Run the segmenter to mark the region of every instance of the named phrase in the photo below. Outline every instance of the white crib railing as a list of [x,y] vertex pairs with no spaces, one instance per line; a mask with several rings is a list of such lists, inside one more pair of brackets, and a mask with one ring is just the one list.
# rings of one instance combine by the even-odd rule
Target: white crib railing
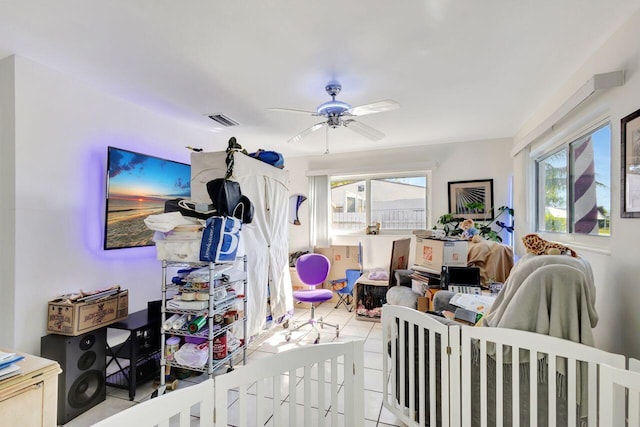
[[[382,317],[384,351],[383,378],[390,378],[383,383],[383,405],[408,426],[520,426],[598,426],[599,396],[598,392],[600,367],[605,364],[624,369],[625,357],[588,346],[540,334],[501,328],[481,328],[458,325],[445,325],[423,313],[401,306],[384,306]],[[618,389],[614,394],[614,414],[624,414],[624,402]]]
[[600,385],[599,391],[600,395],[600,426],[623,427],[640,426],[640,362],[636,359],[629,359],[629,370],[622,369],[606,365],[601,366]]
[[191,413],[199,409],[200,417],[200,426],[213,426],[213,414],[214,382],[211,378],[201,383],[194,385],[145,401],[113,415],[93,425],[93,427],[169,427],[172,420],[171,426],[182,427],[189,427],[191,423]]
[[[606,352],[586,345],[545,335],[503,328],[465,327],[461,327],[461,359],[463,383],[467,381],[471,384],[483,384],[476,390],[472,387],[461,387],[462,426],[478,425],[477,416],[472,419],[472,407],[475,402],[479,410],[480,425],[485,426],[493,423],[495,416],[495,425],[519,425],[526,422],[524,417],[528,411],[529,426],[554,425],[582,426],[586,420],[589,427],[597,427],[598,389],[598,369],[603,363],[625,369],[625,356]],[[505,403],[511,407],[511,418],[505,413]],[[510,390],[504,390],[505,381],[510,377]],[[495,384],[493,390],[490,384]]]
[[189,426],[192,414],[199,412],[200,427],[225,426],[229,424],[241,427],[251,425],[322,427],[327,426],[353,426],[360,427],[364,425],[363,377],[364,361],[363,340],[340,343],[330,343],[301,347],[254,361],[233,371],[191,386],[180,389],[135,405],[94,425],[100,427],[148,427]]
[[449,357],[449,353],[455,356],[459,355],[459,326],[449,327],[417,311],[399,306],[385,306],[382,315],[383,339],[385,355],[390,357],[383,357],[383,377],[390,380],[383,382],[383,405],[406,424],[410,426],[438,425],[447,426],[459,426],[460,414],[452,411],[450,399],[459,395],[459,357]]
[[[314,426],[364,426],[363,377],[363,340],[342,343],[331,343],[309,346],[291,350],[258,360],[224,375],[215,378],[215,426],[225,426],[229,423],[236,426],[261,425],[265,424],[275,426],[293,425],[309,427]],[[230,420],[230,415],[237,416],[237,419]],[[233,402],[232,411],[228,406]]]

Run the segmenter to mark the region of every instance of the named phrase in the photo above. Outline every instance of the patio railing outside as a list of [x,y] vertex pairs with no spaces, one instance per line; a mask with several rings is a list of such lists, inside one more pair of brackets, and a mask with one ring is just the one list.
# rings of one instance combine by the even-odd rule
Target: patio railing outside
[[[372,224],[380,221],[381,229],[404,229],[408,230],[419,229],[424,229],[426,226],[426,214],[425,209],[386,209],[382,210],[372,210],[372,216],[371,220]],[[349,231],[356,230],[364,230],[367,224],[364,212],[333,212],[332,217],[333,222],[332,226],[334,230],[345,230]]]

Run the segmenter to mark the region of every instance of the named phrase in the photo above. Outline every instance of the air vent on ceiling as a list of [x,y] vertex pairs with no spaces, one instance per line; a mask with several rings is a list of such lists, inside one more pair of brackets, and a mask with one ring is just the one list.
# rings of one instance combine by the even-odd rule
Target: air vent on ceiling
[[227,116],[221,113],[218,113],[207,116],[211,119],[215,121],[221,125],[225,127],[237,126],[240,124]]

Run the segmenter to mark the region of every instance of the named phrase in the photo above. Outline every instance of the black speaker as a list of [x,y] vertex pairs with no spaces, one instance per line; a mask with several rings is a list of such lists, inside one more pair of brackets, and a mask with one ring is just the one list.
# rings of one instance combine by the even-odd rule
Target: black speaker
[[102,328],[79,336],[72,337],[59,335],[49,335],[41,337],[41,356],[58,362],[63,372],[59,375],[58,384],[58,424],[64,424],[106,399],[105,369],[106,359],[106,328]]

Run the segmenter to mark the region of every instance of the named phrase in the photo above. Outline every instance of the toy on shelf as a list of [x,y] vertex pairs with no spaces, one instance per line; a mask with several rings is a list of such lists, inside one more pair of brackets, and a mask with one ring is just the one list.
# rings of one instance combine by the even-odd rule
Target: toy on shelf
[[460,223],[460,227],[463,231],[462,230],[461,238],[465,240],[470,240],[475,243],[479,242],[482,239],[477,229],[473,220],[471,219],[466,219]]
[[577,257],[577,253],[573,249],[561,244],[548,241],[535,234],[528,234],[521,238],[526,249],[527,253],[532,253],[536,255],[554,255],[569,254],[573,257]]

